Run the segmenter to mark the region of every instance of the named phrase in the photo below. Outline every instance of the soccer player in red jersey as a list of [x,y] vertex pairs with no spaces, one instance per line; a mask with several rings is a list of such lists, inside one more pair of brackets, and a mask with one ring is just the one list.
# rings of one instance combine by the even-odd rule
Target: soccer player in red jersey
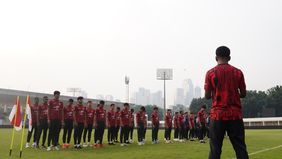
[[116,125],[115,129],[114,142],[118,143],[118,133],[120,129],[121,118],[120,107],[117,107],[116,110],[115,114],[116,116]]
[[43,130],[42,146],[44,148],[46,148],[45,144],[47,135],[48,125],[47,119],[48,107],[48,98],[49,97],[45,96],[43,98],[43,104],[41,105],[39,105],[39,111],[38,109],[39,113],[38,111],[39,117],[39,125],[37,139],[37,144],[39,147],[39,143],[41,136]]
[[134,119],[134,109],[130,109],[131,115],[131,122],[129,126],[129,134],[130,140],[129,138],[129,143],[133,143],[133,134],[135,124],[134,126],[135,123],[133,122],[135,122]]
[[204,138],[204,133],[206,132],[204,132],[206,128],[206,120],[205,118],[206,114],[205,116],[206,105],[203,105],[198,113],[198,117],[199,129],[199,137],[198,135],[200,142],[201,143],[205,143]]
[[193,112],[190,112],[189,119],[189,129],[190,127],[189,137],[190,141],[194,141],[195,133],[195,122],[194,121],[195,117]]
[[174,141],[178,141],[179,139],[179,121],[178,116],[179,118],[179,112],[175,112],[173,120],[174,128]]
[[113,104],[110,105],[110,109],[107,113],[107,121],[108,135],[107,133],[108,140],[108,144],[110,145],[114,145],[115,127],[116,129],[116,112],[114,111],[115,109],[115,105]]
[[185,134],[184,125],[185,127],[184,122],[184,116],[183,111],[180,111],[180,113],[178,117],[179,131],[179,140],[180,142],[184,142],[183,138],[184,140],[184,132]]
[[138,128],[137,132],[138,140],[138,145],[143,145],[146,143],[143,141],[144,131],[145,125],[146,123],[145,108],[143,105],[140,109],[140,111],[136,113],[136,118],[137,130]]
[[104,130],[106,126],[106,109],[105,111],[104,106],[105,102],[104,101],[100,101],[99,103],[99,107],[96,110],[95,121],[96,133],[97,131],[96,136],[97,134],[96,139],[96,148],[103,147],[103,140]]
[[159,123],[159,119],[158,108],[156,105],[153,109],[153,111],[151,115],[152,123],[152,144],[158,144],[158,137]]
[[39,109],[39,99],[40,98],[36,97],[34,99],[34,105],[30,105],[32,121],[32,127],[31,131],[28,131],[26,147],[27,148],[29,147],[29,143],[33,132],[34,132],[33,137],[33,145],[31,145],[35,148],[37,148],[38,145],[36,144],[39,124],[39,119],[38,115]]
[[129,127],[131,120],[131,113],[129,109],[129,105],[128,103],[124,103],[124,108],[121,112],[121,127],[120,140],[121,146],[127,146],[127,144],[129,137]]
[[49,127],[48,140],[48,144],[47,151],[50,151],[51,149],[51,139],[52,141],[52,145],[56,148],[54,149],[59,150],[58,143],[59,137],[59,133],[61,128],[64,124],[64,120],[63,119],[64,115],[63,108],[63,102],[59,101],[60,93],[59,91],[54,91],[54,99],[50,100],[49,103],[47,118],[47,120]]
[[82,148],[80,144],[81,143],[81,139],[83,131],[87,124],[86,123],[86,108],[87,107],[83,106],[83,97],[78,97],[77,100],[77,105],[75,106],[73,116],[75,129],[74,132],[74,148],[79,149],[81,149]]
[[[91,136],[92,131],[93,127],[94,119],[95,111],[92,107],[92,101],[88,101],[87,103],[86,114],[86,124],[87,124],[85,128],[84,129],[83,136],[83,140],[84,142],[83,147],[87,147],[90,146]],[[87,139],[87,144],[86,141],[86,136],[88,137]],[[88,136],[87,135],[88,132]]]
[[164,142],[168,143],[171,143],[171,136],[172,124],[172,120],[171,109],[167,109],[166,115],[165,118],[165,139],[166,141]]
[[230,49],[225,46],[221,46],[216,49],[216,60],[218,65],[211,69],[206,73],[205,84],[205,97],[208,99],[212,98],[212,106],[210,112],[210,148],[209,159],[219,159],[221,154],[222,144],[225,132],[227,131],[230,140],[236,153],[236,157],[242,159],[249,159],[245,142],[245,135],[244,126],[242,118],[242,108],[240,98],[244,98],[246,95],[246,87],[243,72],[228,63],[231,59],[230,54]]
[[73,99],[69,99],[68,104],[65,108],[64,106],[64,121],[65,125],[64,123],[63,139],[63,148],[68,148],[70,147],[70,143],[73,127],[73,114],[74,110],[73,103]]

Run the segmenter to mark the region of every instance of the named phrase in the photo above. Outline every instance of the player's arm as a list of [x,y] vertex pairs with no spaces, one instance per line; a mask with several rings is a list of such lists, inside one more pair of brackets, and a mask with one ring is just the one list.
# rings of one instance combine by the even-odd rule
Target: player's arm
[[205,98],[207,99],[211,99],[212,94],[211,89],[211,83],[209,74],[207,72],[205,79],[205,83],[204,87],[205,91]]
[[50,125],[50,108],[51,104],[50,101],[47,107],[47,121],[49,127]]
[[87,112],[85,108],[84,117],[84,126],[86,129],[87,125]]
[[36,120],[37,123],[37,126],[39,126],[39,115],[40,107],[38,105],[38,110],[36,114],[37,118],[37,122]]
[[63,127],[64,125],[64,107],[62,102],[61,115],[61,123]]
[[241,80],[240,78],[239,88],[240,98],[245,98],[246,96],[246,86],[243,73],[242,72]]
[[76,115],[76,106],[73,110],[73,117],[74,125],[77,126]]

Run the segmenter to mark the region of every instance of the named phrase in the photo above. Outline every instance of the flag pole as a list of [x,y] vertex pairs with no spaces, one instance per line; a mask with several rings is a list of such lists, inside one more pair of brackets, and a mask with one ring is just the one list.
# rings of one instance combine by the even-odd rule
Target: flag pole
[[20,154],[20,159],[22,157],[23,143],[25,130],[25,126],[27,113],[27,109],[29,101],[29,95],[27,95],[26,102],[25,112],[24,117],[23,127],[21,139]]
[[17,96],[16,105],[16,110],[15,117],[13,125],[12,136],[10,147],[9,157],[10,155],[11,157],[13,147],[14,139],[15,129],[17,118],[18,107],[19,101],[19,96]]

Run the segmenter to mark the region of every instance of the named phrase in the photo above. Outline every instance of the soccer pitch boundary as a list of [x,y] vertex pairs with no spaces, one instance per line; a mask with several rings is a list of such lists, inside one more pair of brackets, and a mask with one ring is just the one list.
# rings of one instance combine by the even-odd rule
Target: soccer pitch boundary
[[[282,145],[278,145],[280,146],[276,146],[274,147],[268,148],[261,150],[251,153],[247,154],[250,156],[254,155],[265,152],[276,149],[281,148],[282,148]],[[235,159],[237,158],[233,158],[231,159]]]

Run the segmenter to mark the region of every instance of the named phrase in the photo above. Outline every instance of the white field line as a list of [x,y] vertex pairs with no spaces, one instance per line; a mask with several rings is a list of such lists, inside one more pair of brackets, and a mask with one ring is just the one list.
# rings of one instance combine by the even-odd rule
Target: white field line
[[[268,151],[280,148],[282,148],[282,145],[280,145],[275,147],[269,148],[268,148],[261,150],[251,153],[247,154],[250,156],[254,155]],[[237,158],[232,158],[235,159]]]

